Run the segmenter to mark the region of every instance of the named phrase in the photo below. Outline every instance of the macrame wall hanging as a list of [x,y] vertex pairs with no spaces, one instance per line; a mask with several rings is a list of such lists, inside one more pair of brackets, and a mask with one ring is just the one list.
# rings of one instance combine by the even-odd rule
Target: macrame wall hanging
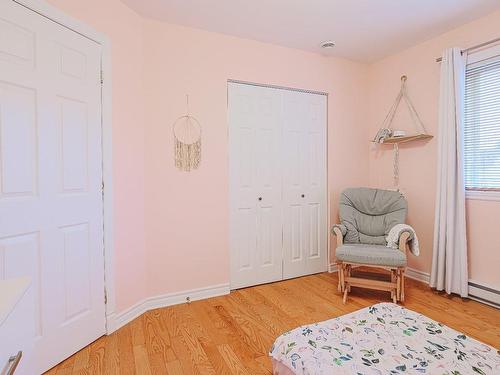
[[199,167],[201,159],[201,126],[198,120],[190,114],[189,107],[189,96],[186,94],[186,103],[187,109],[186,114],[178,118],[173,125],[174,147],[174,154],[175,166],[182,171],[190,171]]
[[[406,91],[406,85],[407,77],[402,75],[401,80],[401,86],[400,91],[385,118],[380,129],[372,142],[386,144],[392,144],[394,152],[393,163],[393,175],[394,187],[399,191],[399,144],[420,139],[429,139],[433,137],[428,134],[417,112]],[[408,135],[403,131],[392,129],[392,124],[397,110],[402,100],[404,101],[407,106],[413,123],[416,129],[417,133],[412,135]]]

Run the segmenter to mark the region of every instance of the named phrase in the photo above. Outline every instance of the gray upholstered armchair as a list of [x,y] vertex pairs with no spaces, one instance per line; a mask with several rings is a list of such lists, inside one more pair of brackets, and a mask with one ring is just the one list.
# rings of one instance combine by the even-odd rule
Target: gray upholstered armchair
[[[397,225],[405,223],[407,208],[407,201],[400,192],[367,188],[350,188],[343,191],[340,198],[340,205],[339,210],[340,224],[334,225],[332,231],[337,240],[336,255],[339,273],[339,291],[344,293],[344,304],[352,286],[389,291],[394,302],[404,301],[404,274],[407,263],[407,243],[411,238],[413,232],[404,230],[399,233],[398,249],[388,247],[386,239],[391,229]],[[352,277],[351,272],[352,268],[357,266],[365,266],[381,268],[390,271],[391,279],[386,281],[370,278]]]

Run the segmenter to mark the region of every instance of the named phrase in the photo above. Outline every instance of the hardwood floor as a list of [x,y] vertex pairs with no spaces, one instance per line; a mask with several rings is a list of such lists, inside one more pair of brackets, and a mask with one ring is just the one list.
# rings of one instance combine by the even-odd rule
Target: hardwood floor
[[[381,301],[390,302],[389,293],[353,288],[346,305],[342,305],[342,296],[337,290],[337,274],[324,273],[235,291],[229,295],[151,311],[134,320],[111,335],[100,338],[48,372],[49,375],[90,374],[166,374],[170,375],[189,374],[271,374],[271,362],[267,354],[276,337],[288,330],[307,323],[325,320],[354,311]],[[500,349],[500,310],[472,301],[436,293],[424,284],[408,279],[405,306],[495,347]]]

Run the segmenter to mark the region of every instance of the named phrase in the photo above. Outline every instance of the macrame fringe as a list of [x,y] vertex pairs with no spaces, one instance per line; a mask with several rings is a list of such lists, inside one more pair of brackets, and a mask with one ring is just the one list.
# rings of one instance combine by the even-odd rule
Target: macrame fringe
[[189,144],[184,143],[179,140],[175,136],[175,166],[179,169],[183,171],[190,171],[199,167],[201,159],[201,138],[196,142]]

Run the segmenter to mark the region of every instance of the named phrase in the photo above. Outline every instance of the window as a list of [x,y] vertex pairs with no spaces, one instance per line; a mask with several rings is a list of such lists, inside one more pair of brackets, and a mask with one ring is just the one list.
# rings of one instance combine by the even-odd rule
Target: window
[[496,47],[470,56],[466,72],[465,87],[464,142],[465,186],[468,191],[500,191],[500,49]]

